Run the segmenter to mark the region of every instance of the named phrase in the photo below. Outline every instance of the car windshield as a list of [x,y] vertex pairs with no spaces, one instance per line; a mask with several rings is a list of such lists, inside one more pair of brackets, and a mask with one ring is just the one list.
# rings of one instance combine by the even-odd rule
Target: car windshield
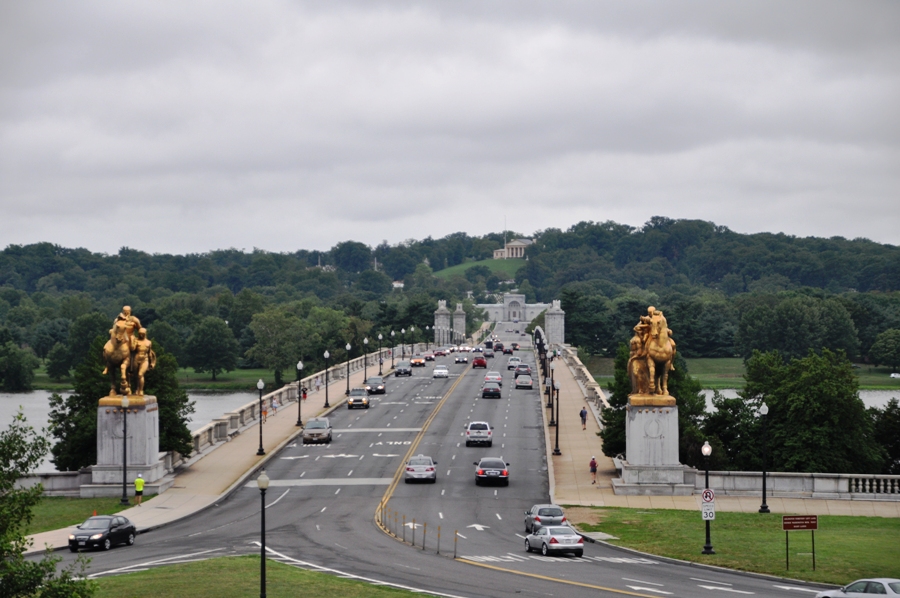
[[486,430],[488,429],[488,425],[484,423],[472,423],[474,424],[470,424],[469,429],[472,430]]
[[560,508],[541,508],[538,513],[540,516],[557,517],[564,515]]
[[490,469],[505,469],[506,465],[503,461],[492,459],[486,459],[481,461],[480,466],[481,468]]
[[307,424],[307,429],[323,429],[327,428],[326,422],[320,421],[309,421]]
[[412,458],[409,462],[410,465],[417,466],[415,465],[421,466],[425,465],[425,466],[433,464],[431,458]]
[[397,367],[407,367],[409,366],[409,362],[407,361],[402,361],[400,362],[399,362]]
[[446,370],[449,369],[445,366],[437,366],[436,365],[435,370]]
[[366,395],[367,393],[366,389],[364,388],[355,388],[351,390],[351,395]]
[[101,529],[107,529],[110,527],[111,519],[109,518],[92,518],[87,520],[81,525],[80,529],[84,530]]
[[567,527],[550,527],[549,530],[550,535],[573,535],[574,533],[572,529]]
[[380,377],[373,377],[368,379],[368,384],[373,385],[378,385],[383,383],[383,379]]

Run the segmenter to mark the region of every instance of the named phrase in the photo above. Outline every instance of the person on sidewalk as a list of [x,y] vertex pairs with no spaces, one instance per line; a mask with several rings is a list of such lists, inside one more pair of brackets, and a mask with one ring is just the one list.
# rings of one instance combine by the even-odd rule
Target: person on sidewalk
[[580,412],[580,416],[583,430],[586,430],[586,424],[588,412],[584,406]]
[[592,484],[596,484],[596,477],[598,464],[595,457],[593,455],[589,464],[590,470],[592,477]]
[[262,423],[266,423],[267,419],[268,407],[267,403],[264,401],[262,405]]
[[321,383],[319,378],[316,378],[315,381],[315,390],[317,394],[320,391]]
[[277,409],[279,406],[277,399],[278,398],[273,398],[272,401],[272,406],[273,416],[277,415]]
[[135,504],[140,507],[142,500],[142,496],[145,482],[142,477],[142,474],[138,474],[134,482],[135,488]]

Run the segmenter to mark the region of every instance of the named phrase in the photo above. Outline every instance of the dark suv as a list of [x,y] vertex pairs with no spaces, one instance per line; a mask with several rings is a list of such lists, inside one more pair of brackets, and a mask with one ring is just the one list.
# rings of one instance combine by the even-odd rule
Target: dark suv
[[517,377],[521,375],[526,375],[530,376],[532,373],[531,367],[526,364],[521,364],[515,367],[514,376]]
[[404,376],[412,376],[412,370],[411,365],[409,361],[399,361],[396,366],[394,372],[395,377]]

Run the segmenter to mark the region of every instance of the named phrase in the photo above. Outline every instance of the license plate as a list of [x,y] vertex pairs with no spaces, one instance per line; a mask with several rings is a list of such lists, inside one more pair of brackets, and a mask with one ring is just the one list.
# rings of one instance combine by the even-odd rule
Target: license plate
[[80,541],[77,543],[81,546],[85,545],[87,543],[84,541]]
[[499,474],[499,472],[495,471],[489,471],[488,474],[490,476],[498,476]]

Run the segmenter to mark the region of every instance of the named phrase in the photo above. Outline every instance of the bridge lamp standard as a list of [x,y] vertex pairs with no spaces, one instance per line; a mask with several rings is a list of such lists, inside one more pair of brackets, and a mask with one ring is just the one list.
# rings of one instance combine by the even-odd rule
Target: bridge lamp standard
[[265,532],[266,528],[265,523],[265,496],[270,480],[263,469],[257,480],[257,484],[261,494],[261,558],[260,581],[260,598],[266,598],[266,547]]
[[263,433],[262,429],[263,423],[262,415],[263,411],[263,391],[265,387],[265,383],[260,378],[256,385],[259,392],[259,447],[257,453],[258,456],[262,456],[266,454],[263,447]]
[[413,341],[414,342],[411,342],[410,351],[411,357],[415,351],[414,352],[415,338],[415,333],[414,335],[415,328],[412,324],[410,327],[410,333],[412,337]]
[[552,455],[558,456],[562,454],[559,448],[559,427],[558,422],[560,421],[559,414],[560,405],[559,400],[559,383],[554,383],[554,390],[556,394],[556,418],[557,422],[556,431],[556,436],[555,447]]
[[367,346],[369,342],[368,338],[366,336],[363,341],[364,347],[364,381],[367,380],[367,365],[368,359]]
[[297,384],[298,394],[297,398],[298,404],[298,417],[297,422],[295,426],[302,427],[301,410],[302,401],[303,397],[302,382],[301,383],[302,375],[303,365],[302,361],[298,361],[296,366],[297,370]]
[[330,407],[329,402],[329,372],[328,361],[330,357],[330,353],[326,350],[323,355],[325,362],[325,401],[324,408],[327,409]]
[[767,430],[766,426],[769,409],[764,401],[759,410],[762,422],[763,442],[763,457],[762,480],[762,503],[758,511],[759,513],[764,514],[771,513],[767,503],[767,487],[766,483],[767,479]]
[[554,397],[555,381],[554,379],[555,363],[551,362],[549,367],[550,367],[551,378],[550,382],[549,391],[549,397],[548,406],[551,411],[551,420],[548,425],[552,427],[557,425],[557,422],[555,421],[554,406]]
[[[712,448],[707,440],[702,447],[701,452],[704,457],[705,467],[705,488],[709,490],[709,460],[712,450]],[[711,543],[710,530],[710,522],[707,518],[705,522],[706,540],[702,553],[707,555],[716,554]]]
[[406,329],[402,327],[401,332],[401,358],[405,360],[405,337]]
[[425,328],[426,347],[426,351],[430,351],[430,345],[429,332],[430,328],[427,324]]
[[392,371],[394,368],[394,351],[395,345],[394,343],[395,331],[392,330],[390,334],[391,338],[391,365]]
[[351,346],[349,341],[345,347],[347,354],[347,380],[346,395],[349,396],[350,392],[350,388],[349,384],[350,378],[350,356]]
[[383,376],[382,368],[383,364],[382,345],[383,336],[380,332],[378,335],[379,347],[378,351],[379,359],[379,376]]

